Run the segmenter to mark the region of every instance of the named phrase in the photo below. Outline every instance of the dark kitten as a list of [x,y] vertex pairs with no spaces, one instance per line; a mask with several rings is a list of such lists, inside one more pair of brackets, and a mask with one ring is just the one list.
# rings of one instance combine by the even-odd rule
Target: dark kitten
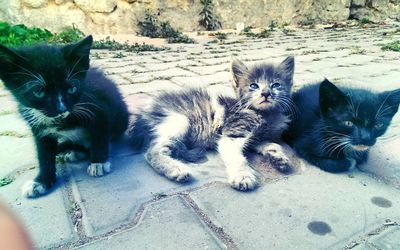
[[384,134],[398,109],[400,98],[400,89],[379,93],[375,93],[362,89],[342,87],[338,88],[326,79],[322,83],[303,87],[293,95],[293,100],[302,115],[292,122],[285,136],[289,143],[293,145],[297,152],[308,161],[326,171],[333,172],[341,172],[366,161],[368,156],[369,148],[375,144],[377,137]]
[[221,157],[227,169],[229,182],[232,187],[241,190],[251,190],[259,184],[254,171],[250,167],[244,154],[245,150],[251,148],[262,154],[271,158],[277,168],[285,169],[289,162],[276,142],[287,127],[289,118],[286,112],[291,89],[294,66],[294,57],[289,57],[279,65],[263,64],[248,69],[243,63],[236,61],[232,64],[232,69],[238,94],[237,98],[217,95],[210,93],[205,89],[190,89],[178,92],[167,92],[156,97],[151,105],[141,110],[131,128],[131,137],[132,143],[139,147],[144,145],[148,147],[145,157],[148,162],[156,171],[172,180],[179,181],[185,181],[191,178],[191,169],[180,160],[195,162],[204,157],[207,150],[218,150]]
[[[20,113],[30,126],[36,143],[39,166],[39,173],[36,178],[25,185],[23,192],[28,197],[36,197],[46,192],[56,181],[55,163],[56,155],[62,151],[79,149],[90,154],[90,165],[87,170],[88,174],[92,176],[101,176],[111,171],[108,160],[110,139],[116,138],[124,132],[127,126],[128,118],[128,112],[120,94],[115,85],[98,70],[89,68],[89,54],[93,40],[90,36],[77,43],[64,46],[55,46],[43,45],[11,49],[0,45],[0,77],[18,102]],[[76,160],[78,154],[70,153],[66,155],[69,160]]]

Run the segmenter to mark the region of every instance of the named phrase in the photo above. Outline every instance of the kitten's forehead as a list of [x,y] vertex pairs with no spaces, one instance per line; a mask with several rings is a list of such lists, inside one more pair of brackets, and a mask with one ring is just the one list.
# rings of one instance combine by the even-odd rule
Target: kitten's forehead
[[284,80],[284,77],[282,76],[282,72],[280,72],[279,67],[275,65],[271,64],[260,64],[252,67],[250,70],[248,78],[251,81],[265,81],[270,83],[279,80]]
[[378,95],[367,91],[360,91],[354,92],[348,91],[346,95],[348,99],[348,108],[352,115],[357,118],[365,121],[367,120],[372,121],[378,111],[380,106],[382,103]]
[[37,46],[30,48],[22,50],[21,52],[28,61],[30,65],[26,65],[27,69],[33,73],[40,76],[44,79],[48,81],[58,81],[64,78],[65,79],[67,68],[67,63],[64,57],[64,55],[60,48],[53,46],[44,46]]

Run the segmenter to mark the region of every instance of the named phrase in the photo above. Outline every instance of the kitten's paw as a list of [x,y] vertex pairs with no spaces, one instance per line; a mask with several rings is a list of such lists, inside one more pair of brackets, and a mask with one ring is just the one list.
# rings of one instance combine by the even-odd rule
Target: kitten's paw
[[283,149],[282,148],[279,144],[271,143],[263,148],[262,154],[265,156],[268,156],[272,166],[281,172],[286,172],[290,170],[291,168],[291,164],[289,158],[283,153]]
[[28,198],[35,198],[40,196],[46,193],[47,191],[46,185],[43,184],[39,182],[32,180],[26,181],[22,188],[22,195]]
[[87,171],[88,175],[95,177],[99,177],[111,172],[111,166],[110,162],[107,162],[103,163],[92,163],[88,166]]
[[229,178],[229,182],[231,186],[232,187],[238,190],[243,191],[253,190],[254,189],[259,185],[258,180],[255,174],[254,174],[250,171],[241,171]]
[[189,181],[192,177],[191,171],[189,167],[185,166],[176,166],[165,174],[167,178],[179,182],[184,182]]

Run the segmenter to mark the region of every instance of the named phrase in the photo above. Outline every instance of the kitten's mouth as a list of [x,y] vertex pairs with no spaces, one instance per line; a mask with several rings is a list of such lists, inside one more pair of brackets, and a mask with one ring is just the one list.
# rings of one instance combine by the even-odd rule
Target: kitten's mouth
[[359,145],[352,145],[352,148],[358,151],[365,151],[369,149],[369,146],[361,144],[357,144]]
[[268,98],[262,97],[258,104],[261,105],[259,104],[267,103],[271,103],[271,100]]

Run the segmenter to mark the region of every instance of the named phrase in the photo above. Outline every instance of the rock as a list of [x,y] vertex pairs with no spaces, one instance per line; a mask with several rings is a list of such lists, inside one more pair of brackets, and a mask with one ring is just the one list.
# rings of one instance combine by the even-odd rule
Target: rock
[[75,4],[81,9],[85,12],[92,12],[109,13],[114,11],[117,6],[117,1],[115,0],[99,0],[95,1],[89,0],[74,0]]
[[48,0],[23,0],[23,4],[29,7],[34,8],[40,8],[45,6],[46,4],[47,6]]
[[[199,13],[202,7],[200,1],[190,0],[172,0],[168,1],[158,0],[100,0],[96,1],[86,0],[57,0],[53,1],[45,0],[0,0],[0,19],[14,24],[23,23],[28,26],[36,26],[58,32],[66,26],[74,24],[84,32],[95,34],[134,34],[138,31],[137,22],[143,19],[145,10],[149,9],[158,15],[159,21],[169,21],[173,27],[185,31],[192,31],[202,29],[197,22],[200,18]],[[235,28],[236,23],[242,22],[245,26],[266,27],[273,21],[279,24],[288,23],[306,23],[311,24],[316,23],[344,21],[350,18],[360,19],[365,18],[375,21],[383,20],[389,18],[396,18],[400,12],[400,0],[281,0],[278,5],[277,0],[255,0],[251,1],[243,0],[232,1],[228,0],[213,0],[213,11],[224,28]]]
[[64,3],[66,1],[64,0],[55,0],[55,3],[59,5]]
[[46,8],[34,9],[28,9],[24,8],[18,15],[18,22],[31,26],[39,27],[48,29],[54,32],[59,32],[65,27],[74,25],[80,29],[85,32],[90,32],[86,27],[86,17],[84,12],[74,6],[73,3],[67,3],[63,5],[53,5]]

